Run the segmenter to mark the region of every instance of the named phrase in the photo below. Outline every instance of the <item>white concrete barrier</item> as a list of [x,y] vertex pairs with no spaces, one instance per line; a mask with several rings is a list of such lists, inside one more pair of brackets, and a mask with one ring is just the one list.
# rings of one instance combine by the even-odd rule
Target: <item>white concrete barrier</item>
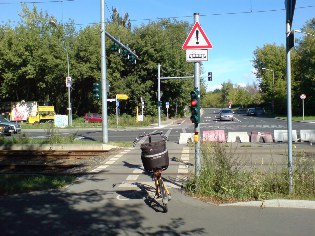
[[249,139],[249,136],[247,132],[228,132],[228,137],[227,142],[240,142],[242,143],[251,141]]
[[[275,142],[288,142],[288,134],[287,130],[274,130],[274,138]],[[292,140],[293,142],[297,142],[297,134],[296,130],[292,130]]]
[[315,142],[315,130],[300,130],[300,134],[301,142],[307,141],[310,142]]
[[187,143],[190,138],[191,142],[194,142],[194,133],[180,133],[179,144],[187,144]]

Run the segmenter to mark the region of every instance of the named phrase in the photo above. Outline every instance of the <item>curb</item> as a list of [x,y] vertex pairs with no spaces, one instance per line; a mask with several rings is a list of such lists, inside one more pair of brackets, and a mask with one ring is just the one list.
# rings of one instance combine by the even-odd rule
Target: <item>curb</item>
[[8,144],[4,145],[0,145],[0,150],[15,150],[36,151],[41,151],[39,150],[46,151],[51,151],[56,150],[54,151],[66,150],[84,150],[89,151],[87,150],[96,151],[109,151],[112,149],[117,148],[116,146],[105,144],[51,144],[25,144],[21,145],[19,144],[15,144],[9,145],[11,144]]
[[315,201],[301,200],[297,200],[279,199],[274,199],[270,200],[257,201],[243,202],[232,203],[222,204],[218,205],[221,206],[239,206],[252,207],[271,208],[290,208],[309,209],[314,209],[315,211]]

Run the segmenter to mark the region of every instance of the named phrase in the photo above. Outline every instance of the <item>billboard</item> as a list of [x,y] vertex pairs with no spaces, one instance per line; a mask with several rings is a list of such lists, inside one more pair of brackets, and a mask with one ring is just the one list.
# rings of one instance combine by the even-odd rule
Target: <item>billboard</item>
[[30,115],[32,115],[36,116],[37,110],[37,102],[33,101],[34,102],[28,102],[22,101],[20,102],[13,102],[11,106],[11,110],[10,119],[12,121],[26,121]]

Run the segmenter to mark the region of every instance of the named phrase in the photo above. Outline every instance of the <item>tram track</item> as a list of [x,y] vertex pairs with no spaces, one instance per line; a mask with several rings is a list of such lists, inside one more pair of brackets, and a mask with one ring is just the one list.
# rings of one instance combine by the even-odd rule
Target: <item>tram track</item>
[[58,174],[86,174],[91,169],[96,167],[116,151],[92,150],[67,150],[49,151],[9,150],[0,150],[0,174],[43,174],[47,175]]
[[[0,150],[0,175],[8,174],[33,175],[39,174],[43,175],[64,174],[64,175],[73,174],[77,175],[90,174],[89,171],[94,169],[103,164],[111,156],[113,156],[121,151],[121,149],[113,149],[109,151],[103,150]],[[237,158],[243,162],[243,167],[248,168],[252,166],[259,166],[271,164],[279,166],[286,165],[286,150],[283,148],[279,148],[271,146],[263,147],[249,147],[227,148],[227,154]],[[182,161],[180,156],[184,153],[179,149],[169,148],[170,167],[180,164],[190,166],[192,169],[195,163],[191,160],[190,162]],[[314,160],[315,158],[315,150],[308,148],[303,152],[304,157]],[[129,160],[136,156],[140,159],[139,153],[130,152],[128,155]],[[194,147],[190,147],[189,154],[192,158],[194,154]],[[172,171],[166,174],[173,175],[178,174],[176,172]],[[117,175],[125,173],[108,173],[111,174]],[[119,165],[113,163],[112,166]],[[129,163],[125,163],[127,166]]]

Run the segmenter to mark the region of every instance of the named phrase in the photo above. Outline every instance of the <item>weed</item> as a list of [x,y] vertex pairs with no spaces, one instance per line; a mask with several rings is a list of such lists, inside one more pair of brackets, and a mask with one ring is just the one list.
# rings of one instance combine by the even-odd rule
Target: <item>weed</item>
[[200,176],[192,176],[185,186],[186,192],[202,198],[208,198],[220,202],[254,200],[263,200],[280,197],[285,198],[293,198],[314,199],[315,195],[315,165],[314,160],[308,159],[300,155],[296,161],[293,178],[295,190],[293,194],[289,194],[288,171],[286,168],[280,168],[275,164],[271,164],[265,169],[262,164],[260,169],[252,165],[249,169],[244,168],[244,164],[236,154],[237,147],[233,148],[224,144],[207,142],[201,144],[202,166]]

